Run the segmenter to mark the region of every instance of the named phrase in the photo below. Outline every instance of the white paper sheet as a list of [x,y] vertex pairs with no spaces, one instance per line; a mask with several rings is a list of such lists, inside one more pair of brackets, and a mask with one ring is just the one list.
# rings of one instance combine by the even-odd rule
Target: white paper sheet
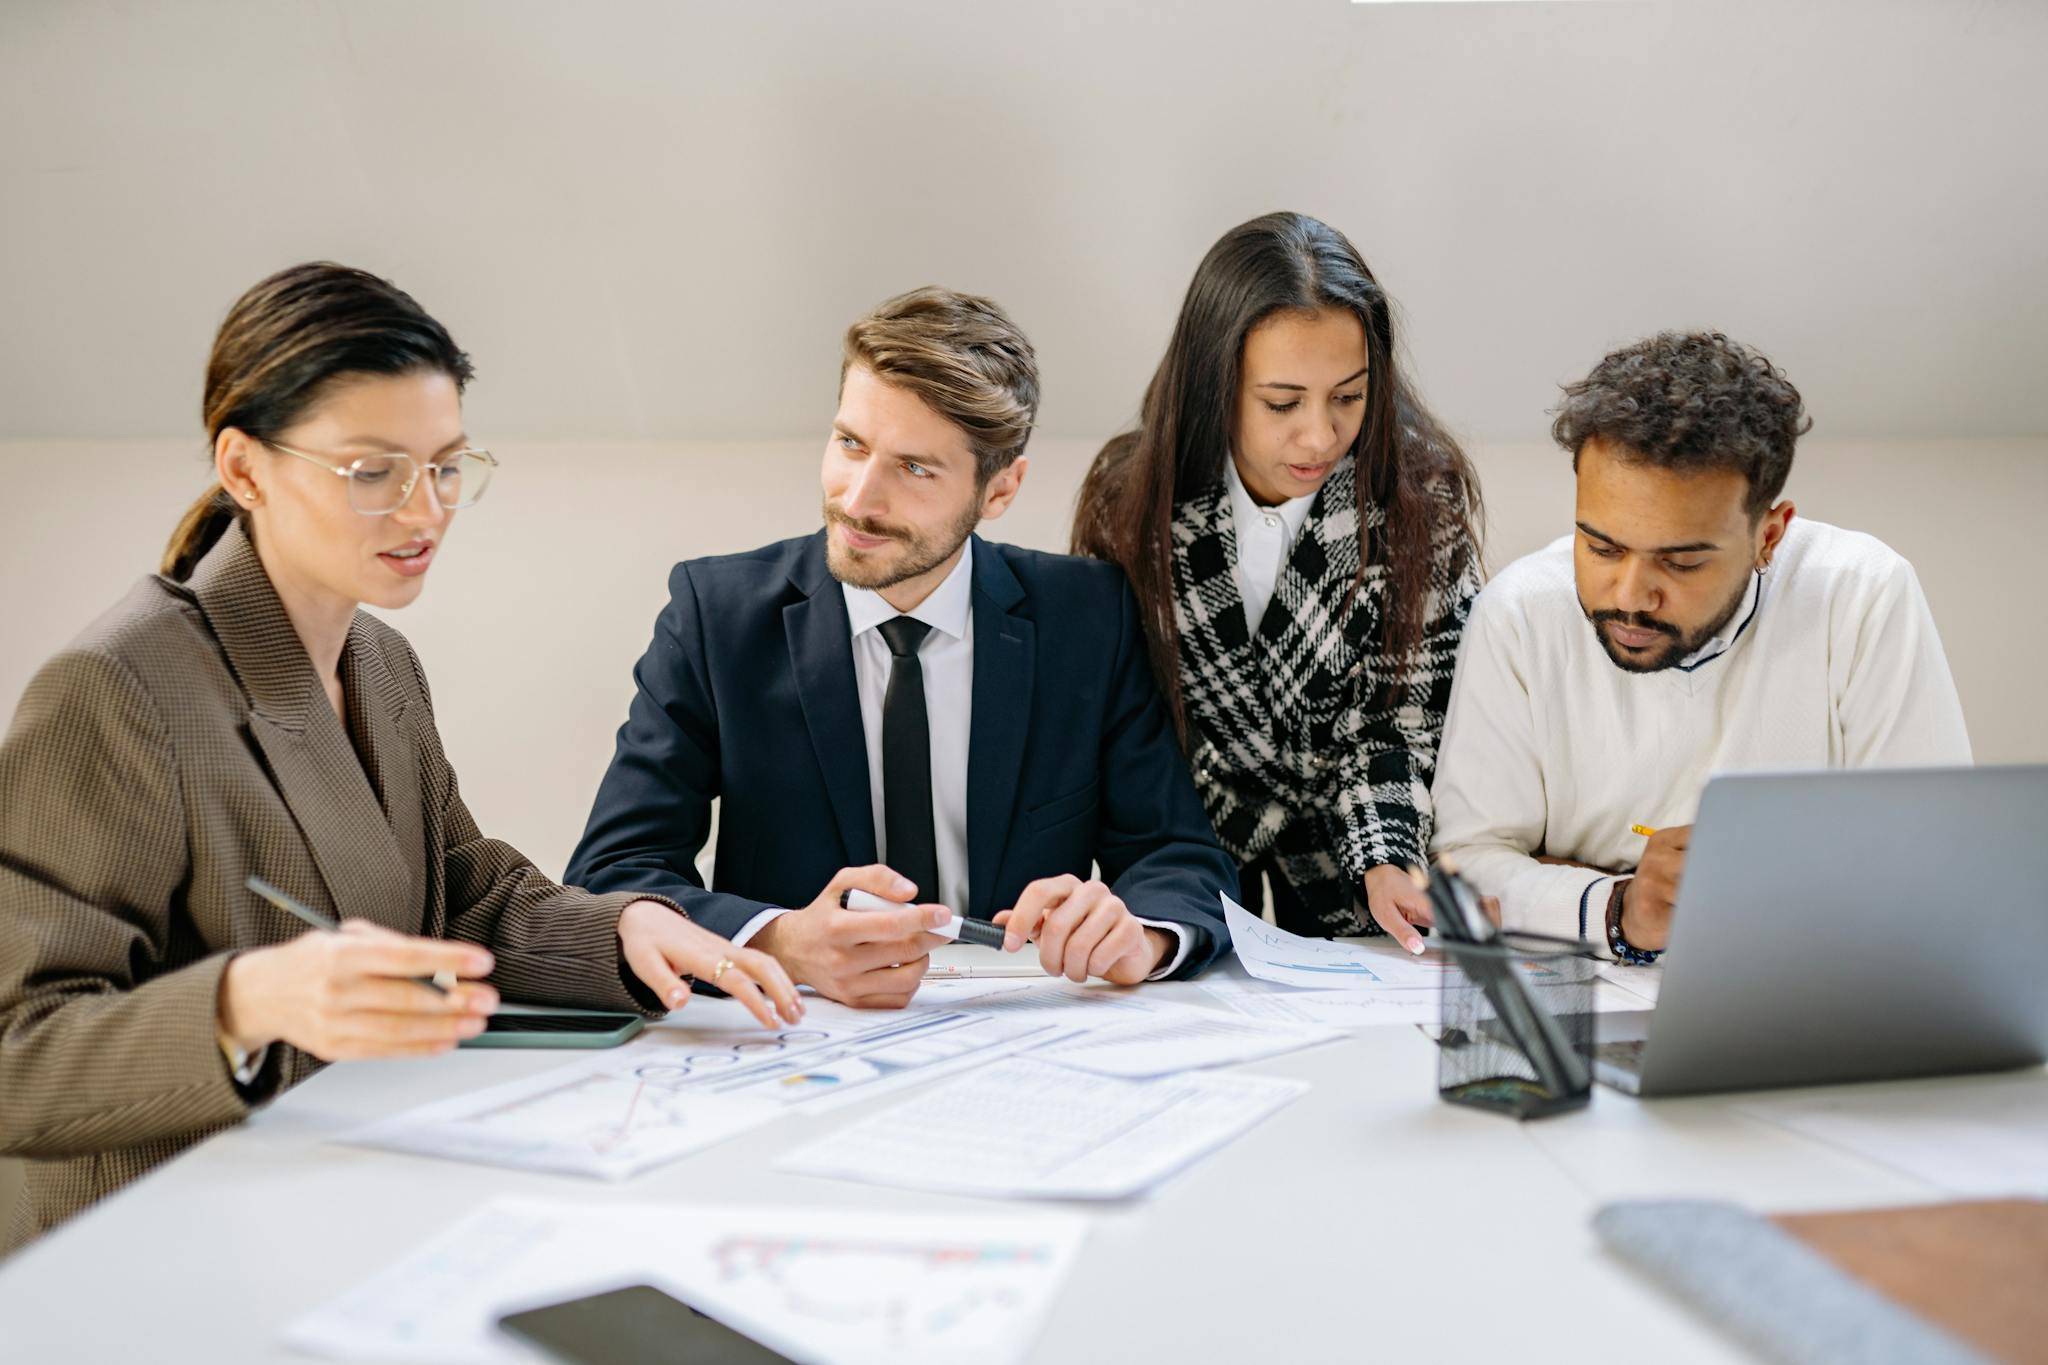
[[1437,986],[1449,964],[1441,953],[1432,951],[1416,958],[1389,940],[1383,944],[1350,944],[1296,935],[1264,922],[1222,894],[1221,898],[1237,958],[1247,972],[1255,978],[1307,989],[1346,989],[1423,988]]
[[346,1359],[471,1365],[507,1365],[534,1359],[493,1325],[505,1313],[639,1282],[654,1285],[797,1360],[827,1365],[1008,1365],[1025,1357],[1085,1235],[1086,1222],[1072,1217],[976,1217],[683,1206],[598,1206],[500,1198],[378,1275],[288,1327],[285,1342],[301,1350]]
[[602,1071],[572,1066],[446,1099],[390,1117],[334,1139],[340,1143],[517,1168],[621,1180],[711,1146],[778,1116],[782,1108],[766,1101],[678,1094],[624,1066]]
[[1653,1008],[1658,1000],[1663,970],[1660,965],[1638,966],[1616,963],[1602,966],[1598,973],[1599,978],[1606,986],[1633,998],[1636,1004],[1607,1006],[1603,1004],[1602,1008]]
[[900,1187],[1004,1197],[1108,1199],[1137,1194],[1241,1134],[1310,1088],[1306,1082],[1236,1074],[1195,1072],[1146,1082],[1100,1077],[1026,1057],[1013,1058],[952,1081],[786,1155],[776,1165],[781,1170]]
[[1434,1025],[1441,1014],[1440,995],[1435,991],[1406,988],[1381,991],[1292,989],[1260,981],[1237,981],[1224,979],[1200,982],[1200,989],[1226,1007],[1250,1019],[1309,1024],[1350,1031],[1380,1026]]
[[1739,1106],[1749,1114],[1893,1168],[1948,1193],[1967,1197],[2048,1196],[2048,1073],[2037,1068],[2023,1073],[1848,1087],[1760,1098]]
[[1180,1007],[1149,1018],[1102,1029],[1033,1050],[1028,1056],[1101,1075],[1144,1078],[1263,1059],[1342,1038],[1340,1031],[1318,1025],[1235,1016],[1205,1009]]
[[849,1012],[851,1023],[815,1008],[802,1024],[772,1030],[652,1030],[623,1049],[599,1053],[526,1079],[448,1099],[387,1118],[337,1138],[338,1142],[511,1167],[622,1179],[701,1149],[798,1105],[819,1110],[946,1075],[1072,1033],[1077,1025],[1056,1011],[1002,1011],[999,998],[968,1010],[933,1006],[883,1014]]

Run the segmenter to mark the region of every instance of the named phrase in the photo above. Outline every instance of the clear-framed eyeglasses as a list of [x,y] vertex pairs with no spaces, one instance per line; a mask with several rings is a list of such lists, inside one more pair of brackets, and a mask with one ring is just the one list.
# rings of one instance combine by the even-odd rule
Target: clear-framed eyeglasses
[[405,453],[381,453],[360,457],[345,463],[266,440],[262,443],[277,451],[306,460],[346,479],[350,507],[364,516],[390,515],[407,504],[424,470],[432,470],[429,487],[440,507],[449,511],[469,507],[480,500],[499,461],[488,451],[480,448],[463,448],[425,465]]

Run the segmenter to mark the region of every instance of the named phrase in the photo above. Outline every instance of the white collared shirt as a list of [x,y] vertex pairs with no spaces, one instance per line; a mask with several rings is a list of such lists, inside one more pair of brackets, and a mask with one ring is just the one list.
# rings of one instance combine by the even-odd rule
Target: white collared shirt
[[[942,903],[964,916],[970,903],[967,795],[973,692],[972,574],[974,542],[969,538],[954,569],[920,604],[901,614],[877,592],[841,584],[850,625],[855,675],[865,740],[872,816],[878,861],[888,863],[883,789],[883,705],[893,660],[879,625],[905,614],[932,627],[919,646],[931,750],[930,765],[938,889],[918,887],[918,896]],[[1139,923],[1171,933],[1178,945],[1151,979],[1170,975],[1187,955],[1193,937],[1179,925],[1139,918]],[[732,940],[744,946],[770,921],[789,910],[777,906],[754,916]]]
[[841,584],[851,627],[854,664],[865,738],[872,814],[878,859],[888,863],[884,801],[882,741],[883,705],[894,660],[878,627],[901,614],[932,626],[918,648],[929,728],[933,819],[939,887],[918,889],[919,898],[938,901],[964,914],[968,905],[967,777],[973,689],[972,578],[973,542],[969,539],[952,571],[925,599],[908,612],[900,613],[877,592]]
[[1226,478],[1234,518],[1237,558],[1233,570],[1243,603],[1249,632],[1256,634],[1285,566],[1290,550],[1305,524],[1316,495],[1312,492],[1268,508],[1259,505],[1245,487],[1233,457],[1226,459]]

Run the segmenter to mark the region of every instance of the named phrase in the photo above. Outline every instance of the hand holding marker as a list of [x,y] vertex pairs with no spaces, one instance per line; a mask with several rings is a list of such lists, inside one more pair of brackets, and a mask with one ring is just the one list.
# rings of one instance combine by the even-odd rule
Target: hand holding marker
[[[938,937],[1001,949],[1004,939],[1004,928],[986,921],[965,918],[955,913],[946,926],[928,931]],[[840,897],[841,907],[855,911],[890,911],[904,908],[904,903],[890,901],[861,890],[846,890]]]

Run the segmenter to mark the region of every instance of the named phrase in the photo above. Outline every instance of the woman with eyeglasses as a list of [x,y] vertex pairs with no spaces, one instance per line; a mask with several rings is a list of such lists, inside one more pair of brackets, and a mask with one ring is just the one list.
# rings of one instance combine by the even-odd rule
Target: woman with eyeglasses
[[1169,345],[1144,396],[1139,426],[1103,448],[1079,492],[1072,550],[1121,564],[1131,580],[1146,627],[1154,669],[1219,839],[1239,862],[1243,902],[1256,913],[1269,883],[1279,926],[1304,935],[1388,934],[1416,953],[1431,911],[1405,870],[1424,861],[1431,821],[1429,790],[1463,626],[1479,584],[1479,491],[1473,467],[1405,379],[1391,302],[1352,243],[1331,226],[1300,213],[1271,213],[1228,231],[1197,266]]
[[[730,945],[660,898],[566,890],[475,827],[440,742],[424,673],[404,637],[358,607],[401,608],[419,596],[458,510],[482,497],[497,463],[465,435],[461,398],[472,367],[442,326],[393,285],[356,269],[310,263],[263,280],[233,305],[213,345],[203,400],[217,482],[177,526],[159,574],[143,580],[30,682],[0,752],[0,1151],[29,1158],[26,1188],[2,1247],[20,1244],[334,1060],[435,1055],[479,1034],[503,994],[525,1000],[659,1013],[686,1001],[691,977],[717,983],[767,1026],[802,1015],[793,984],[771,957]],[[244,888],[253,874],[343,924],[339,932],[314,931]]]

